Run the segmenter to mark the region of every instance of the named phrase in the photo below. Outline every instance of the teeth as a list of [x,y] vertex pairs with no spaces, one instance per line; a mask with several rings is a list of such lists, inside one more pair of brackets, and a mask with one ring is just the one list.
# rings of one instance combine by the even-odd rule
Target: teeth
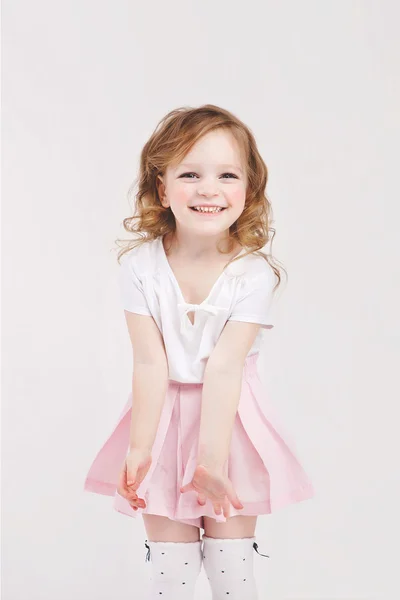
[[219,212],[223,209],[220,207],[193,207],[196,211],[201,212]]

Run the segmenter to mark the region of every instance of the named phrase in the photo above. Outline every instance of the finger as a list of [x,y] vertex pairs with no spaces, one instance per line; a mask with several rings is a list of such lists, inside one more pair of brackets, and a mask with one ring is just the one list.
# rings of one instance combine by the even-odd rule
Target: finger
[[137,498],[129,500],[130,503],[139,506],[145,506],[145,501],[141,498],[135,497]]
[[138,500],[138,496],[137,496],[136,492],[128,490],[123,490],[125,489],[120,490],[118,487],[117,490],[119,494],[130,502],[133,501]]
[[135,487],[136,481],[137,469],[138,469],[137,465],[135,465],[131,463],[130,463],[128,464],[127,465],[127,486],[131,488]]
[[136,480],[134,480],[136,481],[129,486],[128,485],[128,489],[132,491],[132,492],[136,492],[138,489],[140,485],[140,482]]
[[129,491],[126,484],[126,480],[127,466],[125,462],[124,465],[121,470],[119,476],[118,484],[117,489],[118,492],[121,496],[126,497],[129,492]]
[[137,475],[137,467],[136,465],[132,465],[130,464],[127,468],[127,486],[132,489],[137,489],[137,483],[136,479]]
[[189,483],[185,485],[180,488],[181,493],[185,493],[189,491],[195,491],[195,489],[192,482]]
[[118,493],[129,501],[133,500],[137,500],[138,498],[136,491],[126,485],[126,476],[124,475],[124,471],[126,475],[126,468],[125,468],[121,475],[118,487],[117,488]]
[[224,501],[223,509],[223,513],[225,518],[228,519],[230,516],[230,505],[227,499],[225,503]]
[[138,490],[140,483],[135,479],[134,483],[130,484],[128,484],[128,490],[132,492],[136,492]]
[[205,495],[201,493],[199,493],[198,496],[198,503],[203,506],[207,503],[206,502],[207,499]]
[[129,502],[132,508],[144,508],[146,507],[146,503],[145,502],[143,499],[136,499],[138,500],[133,500]]
[[213,507],[214,505],[214,510],[215,514],[220,515],[222,511],[221,506],[221,504],[217,502],[214,502]]
[[135,483],[131,484],[127,484],[126,487],[127,492],[131,494],[136,494],[137,490],[139,486],[136,481]]
[[129,486],[129,490],[134,491],[132,492],[137,492],[137,491],[141,484],[144,478],[144,476],[140,474],[140,470],[137,470],[135,477],[134,483],[130,485]]

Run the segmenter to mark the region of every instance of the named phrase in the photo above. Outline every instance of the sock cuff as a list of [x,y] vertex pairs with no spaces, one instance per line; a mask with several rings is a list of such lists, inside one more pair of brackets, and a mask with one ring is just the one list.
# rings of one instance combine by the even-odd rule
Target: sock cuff
[[148,544],[159,546],[165,546],[176,547],[179,545],[184,545],[188,546],[191,545],[195,546],[196,545],[201,544],[201,540],[189,542],[185,542],[157,541],[150,541],[146,540],[144,541]]
[[208,543],[211,544],[215,544],[223,542],[226,543],[232,543],[232,545],[243,541],[246,540],[253,542],[257,539],[256,538],[255,536],[244,538],[214,538],[203,535],[202,539]]

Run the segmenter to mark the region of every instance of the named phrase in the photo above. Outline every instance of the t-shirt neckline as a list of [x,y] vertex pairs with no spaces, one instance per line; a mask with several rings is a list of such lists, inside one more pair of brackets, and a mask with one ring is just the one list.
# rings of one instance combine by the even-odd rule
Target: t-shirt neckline
[[[182,291],[175,275],[169,262],[164,248],[163,241],[164,236],[160,236],[158,240],[160,248],[160,253],[164,262],[169,275],[175,286],[180,297],[182,302],[186,304],[192,304],[196,306],[200,306],[204,304],[208,303],[214,291],[221,280],[226,274],[226,266],[223,270],[222,273],[218,276],[210,290],[209,294],[207,296],[201,303],[197,304],[187,302],[184,297]],[[246,251],[245,250],[244,247],[237,255],[232,258],[236,258]]]

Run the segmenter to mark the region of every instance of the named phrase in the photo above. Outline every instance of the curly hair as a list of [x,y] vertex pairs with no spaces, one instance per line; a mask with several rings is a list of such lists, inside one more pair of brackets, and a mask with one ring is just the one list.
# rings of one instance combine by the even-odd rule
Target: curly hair
[[[240,258],[252,253],[262,256],[268,263],[278,279],[273,291],[280,285],[281,279],[280,270],[276,265],[277,261],[270,255],[261,251],[268,242],[272,243],[276,231],[272,226],[272,206],[265,192],[268,178],[268,169],[258,150],[254,136],[250,129],[231,112],[212,104],[206,104],[197,108],[181,107],[174,109],[161,119],[141,151],[139,174],[129,190],[128,196],[138,182],[138,189],[135,195],[136,212],[122,221],[126,231],[135,235],[133,239],[115,241],[121,249],[118,254],[117,260],[134,247],[168,234],[173,234],[176,229],[175,218],[170,208],[163,207],[159,198],[156,181],[158,176],[163,174],[168,166],[179,163],[201,137],[214,130],[221,129],[229,131],[235,138],[245,158],[247,169],[247,186],[244,210],[240,216],[229,228],[229,247],[225,253],[229,254],[237,243],[246,251]],[[240,259],[234,257],[228,264]]]

